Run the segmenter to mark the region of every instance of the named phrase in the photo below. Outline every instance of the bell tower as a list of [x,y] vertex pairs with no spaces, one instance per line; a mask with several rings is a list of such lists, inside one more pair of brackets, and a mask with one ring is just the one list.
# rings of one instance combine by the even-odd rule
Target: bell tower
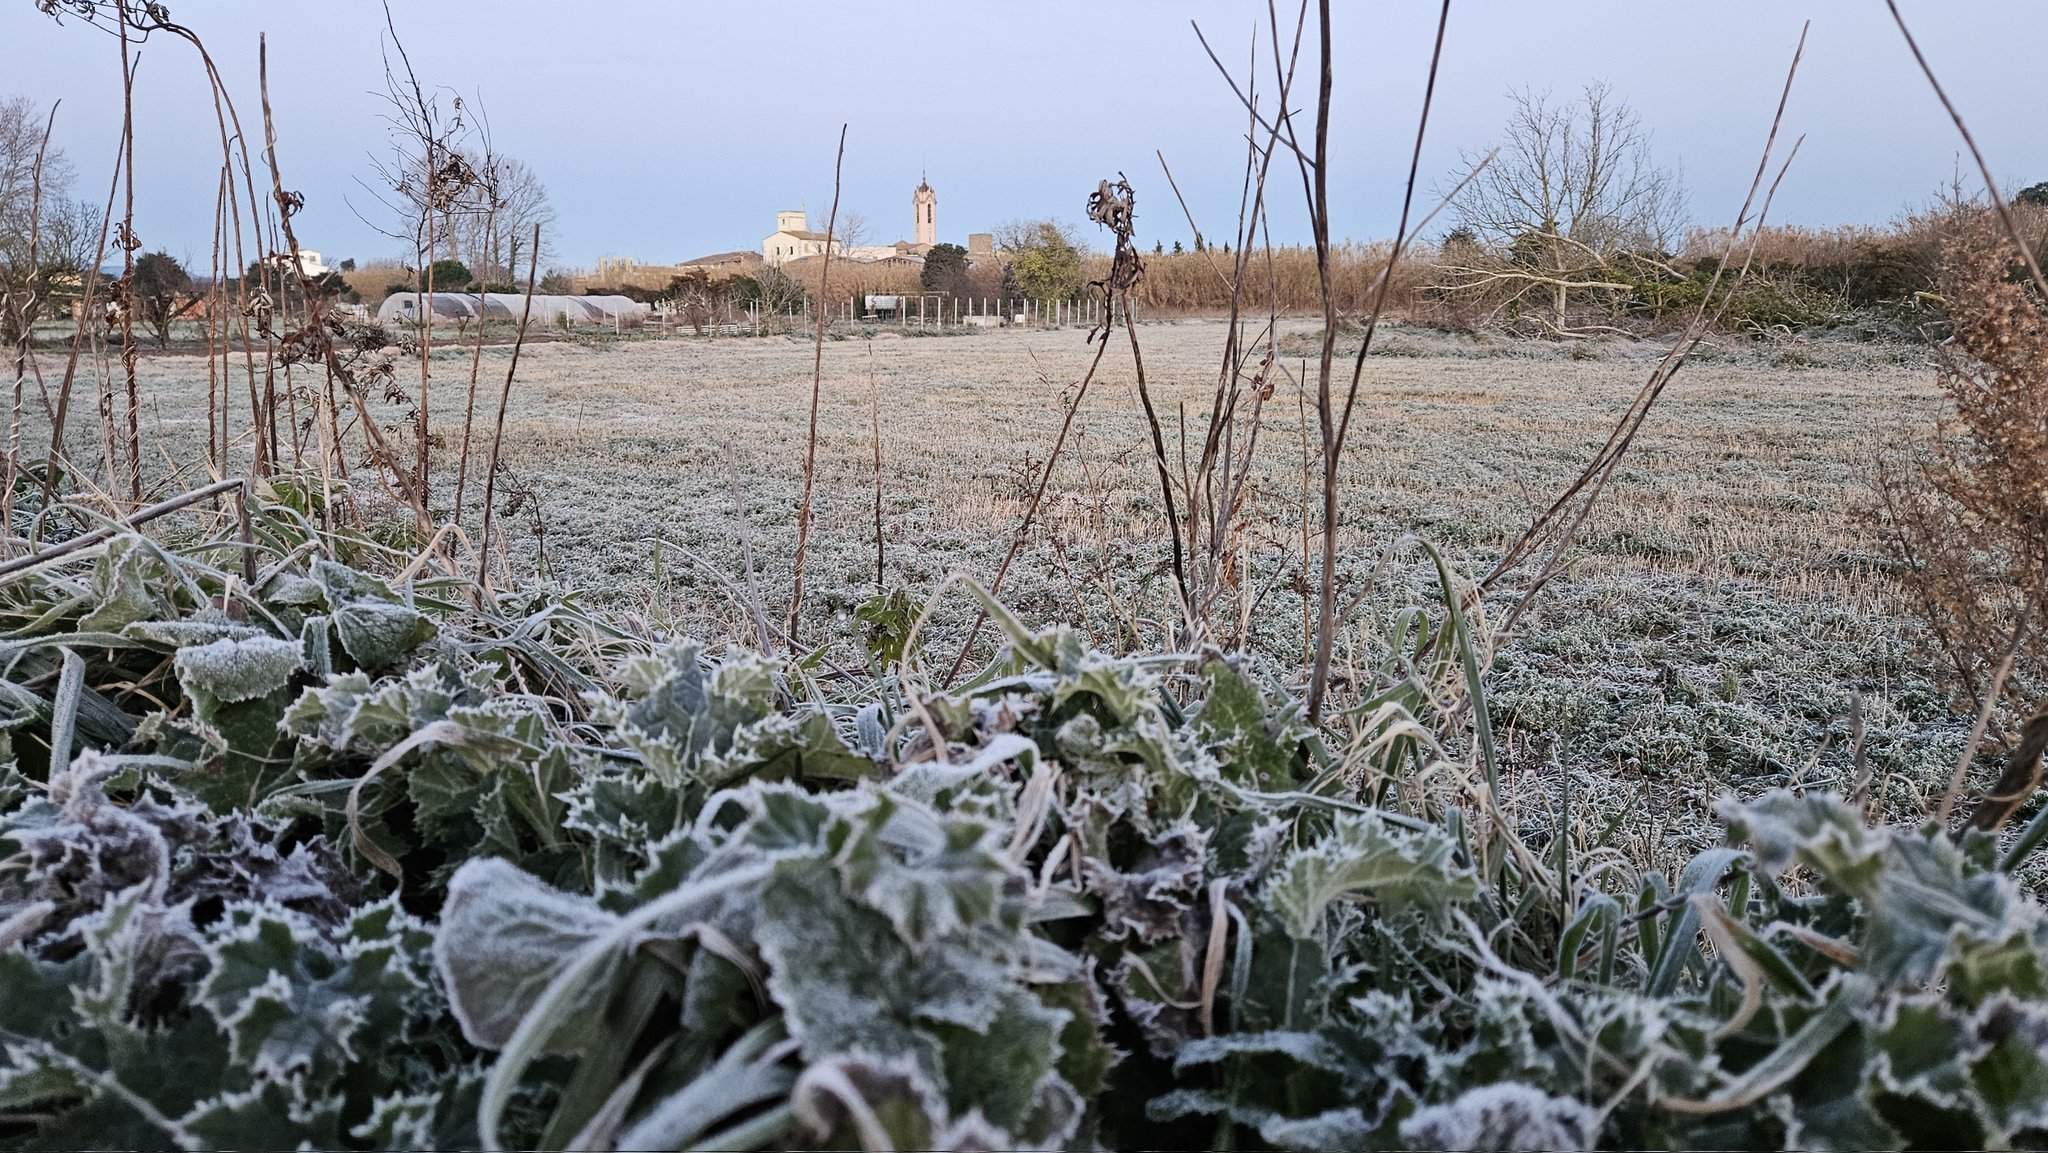
[[928,249],[936,243],[935,211],[936,194],[921,174],[921,181],[913,193],[914,227],[915,244],[922,250]]

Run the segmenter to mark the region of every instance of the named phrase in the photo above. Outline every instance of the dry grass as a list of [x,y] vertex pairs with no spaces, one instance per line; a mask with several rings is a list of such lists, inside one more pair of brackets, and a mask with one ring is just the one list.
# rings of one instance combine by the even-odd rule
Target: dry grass
[[[1711,354],[1670,396],[1670,415],[1647,428],[1611,495],[1589,523],[1579,574],[1669,572],[1752,580],[1780,594],[1878,607],[1871,541],[1849,513],[1888,434],[1933,420],[1939,397],[1931,372],[1879,349],[1811,345],[1793,372],[1768,353]],[[596,547],[561,574],[637,603],[652,593],[640,539],[660,528],[690,547],[716,551],[730,534],[727,462],[739,469],[769,539],[794,507],[790,446],[801,442],[810,342],[747,338],[698,341],[575,340],[532,349],[510,403],[506,463],[540,488],[549,505],[551,542],[588,538]],[[1359,450],[1345,467],[1346,514],[1361,545],[1400,531],[1423,531],[1475,561],[1498,549],[1581,465],[1655,348],[1624,341],[1599,344],[1595,354],[1395,328],[1367,367],[1358,420]],[[1016,521],[1019,467],[1047,447],[1060,419],[1060,384],[1078,378],[1089,353],[1078,330],[997,332],[945,340],[877,338],[872,357],[892,475],[887,478],[891,534],[920,546],[903,554],[919,579],[988,557]],[[1156,513],[1129,364],[1111,356],[1080,415],[1083,454],[1054,481],[1060,504],[1047,535],[1088,547],[1156,537]],[[866,353],[857,339],[827,343],[819,468],[822,501],[858,507],[871,469]],[[1171,441],[1179,408],[1207,400],[1220,324],[1189,322],[1143,328]],[[203,359],[156,356],[142,365],[145,406],[169,459],[187,459],[188,440],[203,435]],[[1281,529],[1294,519],[1299,467],[1295,407],[1286,395],[1268,408],[1258,501]],[[436,355],[435,390],[459,401],[470,350],[460,349],[462,373]],[[486,348],[485,361],[502,363],[509,349]],[[1305,331],[1284,321],[1283,342]]]
[[[1146,314],[1223,312],[1229,308],[1228,280],[1235,256],[1220,251],[1161,253],[1144,250],[1145,276],[1134,293]],[[1265,251],[1252,251],[1242,302],[1246,315],[1263,315],[1269,311],[1268,298],[1277,298],[1280,313],[1319,314],[1321,306],[1313,249],[1306,247],[1282,247],[1272,250],[1270,269]],[[1340,312],[1352,316],[1369,311],[1373,303],[1372,291],[1392,245],[1386,242],[1348,243],[1335,244],[1331,251],[1332,291]],[[1389,291],[1388,314],[1406,317],[1428,307],[1423,289],[1430,282],[1434,253],[1412,249],[1405,254]],[[1088,279],[1098,279],[1108,268],[1108,256],[1096,256],[1085,263]]]
[[[1879,546],[1851,511],[1866,491],[1875,453],[1902,428],[1927,426],[1942,404],[1931,369],[1886,349],[1847,344],[1807,346],[1793,369],[1773,349],[1712,351],[1674,386],[1582,532],[1576,559],[1501,653],[1497,701],[1510,778],[1543,777],[1562,744],[1595,812],[1647,790],[1672,835],[1643,845],[1677,853],[1718,789],[1833,781],[1843,772],[1848,693],[1863,694],[1884,789],[1900,809],[1916,811],[1962,740],[1949,709],[1894,625],[1895,598]],[[500,517],[518,569],[537,566],[536,499],[550,574],[655,626],[733,641],[749,638],[733,487],[745,503],[764,596],[786,602],[810,374],[810,341],[780,338],[574,340],[528,347],[510,402],[503,455],[518,508]],[[874,586],[872,403],[880,403],[888,584],[922,599],[950,572],[991,575],[1062,417],[1062,394],[1092,355],[1079,330],[995,332],[949,339],[875,338],[870,349],[856,338],[826,344],[805,636],[833,640],[833,661],[861,664],[861,628],[851,613]],[[1439,542],[1466,571],[1481,571],[1582,466],[1660,348],[1621,340],[1564,348],[1393,328],[1368,363],[1343,482],[1345,533],[1339,577],[1354,584],[1401,533]],[[1158,646],[1171,583],[1158,489],[1127,356],[1106,359],[1004,595],[1031,620],[1068,620],[1105,647]],[[1292,379],[1282,379],[1267,412],[1252,495],[1255,530],[1241,588],[1253,608],[1247,643],[1271,675],[1300,684],[1301,435]],[[1175,454],[1180,411],[1206,411],[1222,326],[1197,321],[1142,326],[1148,375]],[[204,360],[158,356],[141,364],[146,426],[166,491],[168,462],[204,459]],[[958,599],[942,603],[925,637],[930,661],[949,661],[972,615]],[[469,349],[435,355],[436,406],[460,405]],[[509,349],[486,348],[484,375],[503,373]],[[1355,632],[1340,643],[1339,668],[1365,641]],[[453,478],[452,449],[440,449],[435,475]],[[1283,349],[1311,332],[1296,321],[1283,332]]]
[[[869,293],[916,293],[921,291],[921,269],[915,266],[890,262],[871,262],[837,258],[831,261],[829,292],[830,301],[838,308],[851,295]],[[808,257],[788,262],[781,266],[782,272],[801,285],[810,296],[817,298],[825,262],[822,257]]]

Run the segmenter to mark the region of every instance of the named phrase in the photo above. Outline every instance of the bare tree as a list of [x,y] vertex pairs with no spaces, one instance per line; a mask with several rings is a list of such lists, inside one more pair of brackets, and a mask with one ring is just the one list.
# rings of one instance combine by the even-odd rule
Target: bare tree
[[[12,229],[18,220],[25,224],[35,177],[34,171],[37,154],[43,139],[46,117],[29,97],[15,96],[0,100],[0,224]],[[45,196],[66,194],[73,179],[72,168],[62,148],[53,145],[44,157],[42,183]]]
[[0,100],[0,342],[12,346],[24,326],[49,313],[61,299],[76,293],[79,273],[92,261],[100,215],[94,206],[68,198],[75,177],[61,147],[51,143],[42,159],[39,204],[36,165],[50,117],[25,96]]
[[[556,255],[552,243],[556,216],[544,184],[532,168],[515,157],[501,156],[497,161],[495,178],[500,205],[495,224],[497,238],[491,246],[491,258],[485,265],[493,270],[488,279],[509,283],[517,274],[521,265],[537,260],[544,264]],[[534,235],[538,235],[541,248],[537,254],[526,251]]]
[[482,147],[469,146],[461,149],[464,162],[477,174],[477,183],[471,194],[447,206],[436,223],[436,233],[445,240],[444,256],[460,260],[471,270],[479,284],[497,285],[502,292],[519,274],[519,269],[529,262],[527,249],[535,224],[542,227],[542,262],[555,256],[550,242],[555,216],[546,188],[535,170],[519,159],[494,151],[487,134],[482,136]]
[[839,218],[834,239],[842,252],[867,243],[871,233],[870,225],[866,217],[859,212],[849,211]]
[[[1452,201],[1459,227],[1480,242],[1479,260],[1447,267],[1453,290],[1491,294],[1503,309],[1532,296],[1548,305],[1547,325],[1560,334],[1573,333],[1572,305],[1628,292],[1633,283],[1619,272],[1623,261],[1657,261],[1674,246],[1684,223],[1685,193],[1679,171],[1658,165],[1639,115],[1605,83],[1592,83],[1573,102],[1555,102],[1547,92],[1510,92],[1513,109],[1493,159]],[[1479,167],[1481,157],[1467,154],[1460,176],[1469,178]]]

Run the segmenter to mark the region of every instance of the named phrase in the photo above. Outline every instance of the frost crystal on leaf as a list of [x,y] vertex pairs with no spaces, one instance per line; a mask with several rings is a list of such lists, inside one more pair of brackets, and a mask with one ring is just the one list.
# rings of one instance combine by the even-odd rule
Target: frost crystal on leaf
[[301,665],[303,650],[299,643],[266,636],[225,637],[200,645],[178,649],[174,662],[184,691],[198,698],[209,698],[226,703],[243,702],[266,696],[285,687]]
[[1524,1084],[1505,1082],[1470,1090],[1449,1104],[1421,1109],[1400,1125],[1400,1136],[1411,1148],[1501,1153],[1591,1150],[1598,1132],[1598,1117],[1589,1107],[1571,1099],[1555,1097]]

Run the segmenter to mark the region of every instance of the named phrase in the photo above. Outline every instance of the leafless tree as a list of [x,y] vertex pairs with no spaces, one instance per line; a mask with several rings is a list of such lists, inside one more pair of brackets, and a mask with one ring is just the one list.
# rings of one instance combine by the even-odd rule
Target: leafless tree
[[[495,222],[496,237],[491,246],[491,259],[485,263],[494,270],[491,279],[508,282],[515,278],[521,265],[536,260],[544,264],[555,256],[552,241],[556,216],[546,189],[539,176],[532,168],[515,157],[499,156],[495,176],[499,207]],[[541,249],[537,254],[526,251],[537,226]]]
[[[1632,286],[1623,263],[1657,260],[1674,247],[1683,225],[1686,198],[1680,172],[1658,164],[1639,114],[1604,83],[1592,83],[1574,101],[1558,102],[1547,93],[1522,90],[1510,93],[1513,110],[1491,161],[1452,202],[1459,226],[1481,243],[1480,260],[1448,267],[1452,290],[1492,294],[1502,308],[1533,296],[1548,308],[1546,324],[1562,335],[1573,332],[1572,305],[1627,292]],[[1467,154],[1460,177],[1470,176],[1480,165],[1480,156]]]
[[403,488],[411,495],[416,527],[423,539],[432,537],[433,525],[426,495],[431,491],[431,372],[436,262],[448,254],[455,222],[490,221],[498,215],[498,167],[485,117],[455,94],[444,103],[445,89],[428,90],[417,77],[387,3],[385,80],[390,149],[388,157],[372,161],[381,186],[371,189],[394,221],[384,226],[387,234],[412,245],[420,277],[414,293],[418,330],[418,384],[409,416],[414,450],[413,472]]
[[835,230],[835,240],[842,251],[868,243],[871,231],[867,218],[859,212],[849,211],[839,218],[838,226]]
[[0,344],[13,345],[23,326],[47,315],[78,288],[78,274],[92,261],[100,215],[94,206],[68,198],[75,177],[61,147],[52,143],[43,159],[39,207],[35,167],[50,117],[25,96],[0,100]]
[[[460,260],[470,269],[479,284],[505,286],[516,279],[530,254],[525,250],[535,225],[542,226],[543,263],[554,255],[550,241],[555,215],[546,188],[535,170],[521,160],[495,151],[486,134],[480,134],[481,147],[471,144],[460,149],[464,163],[477,175],[477,183],[468,194],[444,206],[434,230],[444,240],[440,257]],[[416,217],[408,221],[414,235],[425,235]],[[418,205],[408,206],[416,214]]]

